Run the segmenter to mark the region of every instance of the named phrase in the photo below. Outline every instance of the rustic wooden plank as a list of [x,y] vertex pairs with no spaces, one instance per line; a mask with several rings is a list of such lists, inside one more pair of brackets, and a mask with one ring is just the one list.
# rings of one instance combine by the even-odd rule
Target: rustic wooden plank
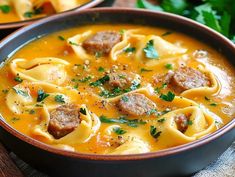
[[0,144],[0,176],[3,177],[23,177],[23,175],[16,165],[14,164],[12,160],[8,154],[8,153],[1,143]]

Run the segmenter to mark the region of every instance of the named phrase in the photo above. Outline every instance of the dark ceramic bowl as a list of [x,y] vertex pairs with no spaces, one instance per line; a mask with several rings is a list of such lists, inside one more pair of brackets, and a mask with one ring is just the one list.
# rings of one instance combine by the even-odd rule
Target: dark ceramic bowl
[[[101,155],[85,154],[60,150],[35,140],[22,134],[11,127],[1,117],[0,122],[0,138],[3,143],[25,161],[34,167],[52,176],[81,177],[118,177],[122,176],[129,177],[155,177],[178,176],[183,176],[192,174],[203,168],[220,156],[231,144],[235,139],[235,118],[223,127],[215,132],[199,140],[183,145],[156,152],[132,155]],[[120,23],[139,24],[151,26],[162,27],[182,32],[201,40],[211,46],[225,55],[230,63],[235,66],[235,46],[226,38],[214,31],[206,27],[188,19],[178,16],[166,13],[127,9],[116,9],[102,8],[100,9],[94,9],[77,12],[70,12],[43,19],[12,34],[0,43],[0,59],[1,61],[14,51],[31,40],[44,35],[68,28],[90,24]]]
[[[17,29],[23,26],[29,25],[30,24],[40,19],[41,18],[36,18],[36,19],[21,21],[6,23],[0,23],[0,39],[4,37]],[[69,10],[70,11],[78,11],[89,8],[94,7],[103,2],[105,0],[90,0],[90,1],[83,5],[73,9]],[[63,13],[65,12],[60,12]]]

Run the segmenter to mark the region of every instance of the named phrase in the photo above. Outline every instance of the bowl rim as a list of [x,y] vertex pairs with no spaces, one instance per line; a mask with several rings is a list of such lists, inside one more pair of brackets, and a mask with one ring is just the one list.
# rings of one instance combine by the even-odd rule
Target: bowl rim
[[[221,128],[214,132],[198,140],[182,145],[158,151],[139,154],[121,155],[108,155],[92,154],[76,152],[68,151],[57,148],[34,139],[28,136],[23,134],[12,127],[6,122],[0,114],[0,125],[2,128],[13,136],[26,143],[37,148],[48,152],[54,154],[70,158],[77,158],[85,160],[106,161],[128,161],[141,160],[173,155],[186,151],[201,147],[202,146],[209,143],[214,140],[222,136],[232,130],[235,126],[235,120],[234,118],[229,122]],[[17,30],[8,36],[3,39],[0,43],[0,48],[5,45],[15,37],[20,35],[26,31],[33,29],[39,25],[61,18],[66,18],[72,15],[75,15],[91,13],[132,13],[136,14],[140,13],[154,16],[159,15],[174,19],[175,20],[182,20],[189,25],[205,30],[210,33],[219,40],[222,40],[228,47],[235,51],[235,45],[228,39],[219,33],[213,30],[206,26],[187,18],[177,15],[164,12],[159,12],[148,10],[128,8],[109,8],[104,8],[87,9],[80,11],[72,11],[44,18],[31,25],[22,28]]]
[[19,28],[23,26],[29,25],[33,23],[42,19],[47,18],[51,16],[58,15],[56,14],[61,14],[72,11],[78,11],[94,7],[98,5],[104,1],[105,0],[90,0],[90,1],[82,5],[66,11],[57,13],[55,14],[53,14],[49,16],[41,17],[33,19],[26,20],[20,21],[22,20],[13,22],[0,23],[0,30],[5,30],[10,29]]

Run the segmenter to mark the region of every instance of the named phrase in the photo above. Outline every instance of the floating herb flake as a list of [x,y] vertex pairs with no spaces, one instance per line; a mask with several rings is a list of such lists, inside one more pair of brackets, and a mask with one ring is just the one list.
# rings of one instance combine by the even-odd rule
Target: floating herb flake
[[150,59],[157,59],[159,57],[158,53],[154,47],[154,42],[155,41],[151,40],[146,44],[146,47],[142,50],[145,52],[145,56]]

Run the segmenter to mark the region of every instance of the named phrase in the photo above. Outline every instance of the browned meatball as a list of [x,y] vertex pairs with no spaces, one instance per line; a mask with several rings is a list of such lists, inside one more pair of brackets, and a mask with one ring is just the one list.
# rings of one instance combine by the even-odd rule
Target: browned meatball
[[179,92],[182,92],[186,90],[210,85],[210,83],[209,79],[206,75],[199,71],[189,67],[182,67],[175,71],[175,72],[172,78],[170,83],[174,88],[176,87]]
[[148,115],[152,110],[156,108],[156,107],[155,103],[148,98],[144,95],[139,93],[131,93],[124,96],[117,102],[117,106],[120,110],[121,111],[126,114],[134,116],[139,116]]
[[175,116],[175,117],[174,119],[177,126],[177,129],[183,133],[187,130],[188,126],[188,122],[191,115],[180,114],[180,115]]
[[105,55],[109,53],[114,45],[121,41],[121,37],[122,37],[118,32],[112,31],[100,31],[102,32],[98,32],[89,38],[84,41],[82,45],[85,50],[89,53],[91,54],[95,54],[98,52]]
[[80,121],[80,117],[79,110],[78,106],[73,104],[68,104],[70,105],[64,105],[60,106],[54,110],[50,112],[50,120],[48,130],[49,133],[53,135],[56,139],[58,139],[70,133],[79,125]]
[[136,76],[139,76],[137,75],[132,73],[120,72],[112,72],[109,74],[108,75],[110,79],[109,80],[109,85],[113,87],[121,87],[119,88],[129,87],[131,86],[133,81],[136,80],[138,83],[140,80],[140,78]]

